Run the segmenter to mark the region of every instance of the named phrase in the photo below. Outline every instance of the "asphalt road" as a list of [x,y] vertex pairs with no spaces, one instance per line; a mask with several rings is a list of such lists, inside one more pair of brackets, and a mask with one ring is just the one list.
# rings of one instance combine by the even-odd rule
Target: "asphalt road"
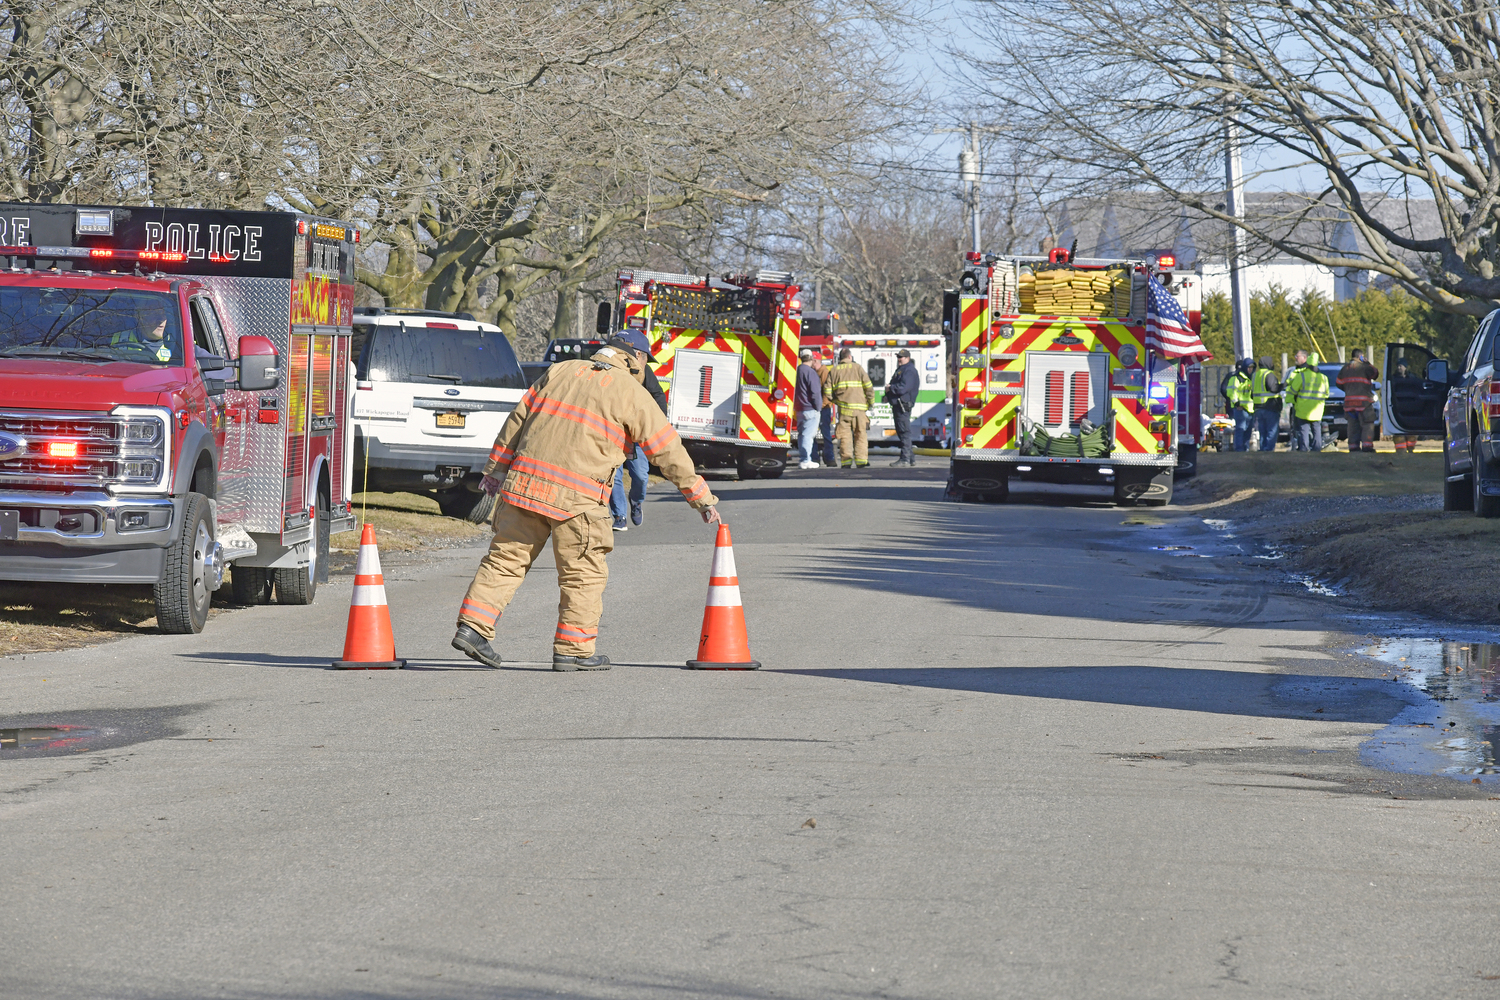
[[263,607],[219,615],[201,637],[148,637],[0,662],[0,725],[74,722],[106,735],[56,756],[0,756],[0,996],[7,998],[659,998],[1500,997],[1500,951],[1495,948],[1497,790],[1362,768],[1354,749],[1403,707],[1375,668],[1337,650],[1345,622],[1247,567],[1152,548],[1203,533],[1200,513],[1166,511],[1155,529],[1083,490],[1018,490],[1005,507],[941,504],[941,461],[911,471],[797,473],[774,482],[716,483],[733,535],[758,673],[694,673],[679,668],[694,653],[713,535],[671,491],[651,494],[645,526],[617,537],[600,648],[622,664],[606,674],[556,674],[546,667],[555,616],[555,574],[545,557],[503,619],[500,645],[515,669],[479,670],[448,648],[456,606],[480,553],[470,547],[386,570],[403,672],[347,673],[323,669],[341,651],[350,579],[336,579],[310,608]]

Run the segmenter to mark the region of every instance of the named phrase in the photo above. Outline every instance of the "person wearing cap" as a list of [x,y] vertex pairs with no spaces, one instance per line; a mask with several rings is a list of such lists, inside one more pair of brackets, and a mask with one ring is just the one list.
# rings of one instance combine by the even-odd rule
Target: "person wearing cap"
[[[630,522],[638,526],[643,523],[643,505],[649,481],[649,461],[638,443],[616,474],[610,500],[610,511],[613,518],[612,528],[616,531],[627,531],[629,526],[626,519],[627,508],[626,471],[631,481],[628,493],[628,509]],[[636,330],[624,330],[607,340],[607,346],[632,352],[643,365],[645,374],[643,385],[656,401],[664,414],[668,411],[666,396],[655,374],[648,365],[657,360],[651,355],[648,342],[644,334]]]
[[800,364],[796,372],[794,395],[794,407],[798,420],[798,443],[799,469],[805,470],[818,468],[819,464],[813,457],[814,438],[818,430],[822,400],[822,382],[813,350],[804,348],[799,353]]
[[499,669],[503,661],[492,645],[496,624],[550,537],[561,595],[551,663],[555,671],[605,670],[610,660],[595,650],[607,573],[606,557],[615,544],[607,505],[612,483],[626,451],[637,443],[708,524],[719,524],[718,501],[695,468],[678,435],[644,386],[646,366],[636,352],[607,344],[590,358],[555,363],[526,391],[502,427],[483,470],[482,490],[499,498],[493,520],[494,537],[461,604],[452,646],[486,666]]
[[838,405],[836,438],[838,443],[840,466],[847,468],[868,467],[868,410],[874,399],[873,385],[864,367],[853,361],[850,348],[842,348],[838,355],[838,363],[832,370],[824,388],[824,399]]
[[903,348],[896,353],[897,366],[886,387],[884,397],[891,409],[900,447],[900,454],[897,460],[891,463],[892,467],[916,467],[910,420],[920,385],[920,378],[913,363],[910,351]]
[[1259,436],[1259,451],[1274,451],[1279,433],[1279,425],[1283,402],[1281,393],[1283,388],[1275,369],[1272,357],[1268,355],[1261,357],[1251,380],[1251,402],[1254,410],[1255,430]]

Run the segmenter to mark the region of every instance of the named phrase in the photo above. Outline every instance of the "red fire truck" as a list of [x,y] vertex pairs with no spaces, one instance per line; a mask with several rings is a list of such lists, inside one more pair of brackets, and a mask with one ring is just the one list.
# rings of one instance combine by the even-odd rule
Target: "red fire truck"
[[237,602],[308,604],[326,577],[329,535],[355,526],[349,506],[348,379],[356,231],[345,223],[290,213],[0,203],[0,326],[0,580],[153,585],[159,628],[168,633],[198,633],[229,563]]
[[1145,348],[1145,317],[1149,283],[1155,281],[1180,305],[1195,333],[1201,327],[1201,283],[1196,272],[1174,270],[1175,260],[1166,253],[1146,259],[1071,259],[1068,250],[1056,250],[1044,257],[967,253],[958,289],[948,295],[945,323],[958,334],[950,344],[956,428],[948,493],[954,500],[1004,501],[1010,479],[1108,486],[1118,504],[1157,506],[1170,502],[1180,460],[1185,474],[1191,474],[1201,419],[1198,367],[1155,356]]
[[783,473],[795,430],[790,411],[797,369],[802,316],[797,284],[789,272],[760,271],[748,276],[727,275],[722,278],[626,269],[618,273],[618,302],[613,329],[637,329],[647,336],[658,364],[655,371],[669,397],[669,419],[699,467],[734,466],[740,478],[777,478]]

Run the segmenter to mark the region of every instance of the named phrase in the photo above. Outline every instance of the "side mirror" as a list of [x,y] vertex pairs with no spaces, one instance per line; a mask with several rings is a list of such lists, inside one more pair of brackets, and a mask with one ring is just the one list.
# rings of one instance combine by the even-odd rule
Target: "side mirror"
[[1431,359],[1427,365],[1425,375],[1427,381],[1447,384],[1449,379],[1448,362],[1443,359]]
[[240,338],[239,343],[240,354],[238,387],[241,391],[254,392],[271,390],[279,385],[279,360],[273,343],[266,337],[248,335]]
[[204,377],[205,393],[212,397],[222,396],[226,390],[227,384],[226,380],[214,378]]
[[596,333],[602,336],[608,335],[610,331],[612,315],[611,303],[607,302],[601,302],[598,306],[596,317]]

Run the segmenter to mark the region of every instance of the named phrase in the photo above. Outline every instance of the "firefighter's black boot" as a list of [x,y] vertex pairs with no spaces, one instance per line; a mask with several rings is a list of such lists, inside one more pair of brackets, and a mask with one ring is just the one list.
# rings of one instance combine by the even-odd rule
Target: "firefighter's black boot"
[[502,665],[502,658],[484,637],[468,625],[460,624],[452,641],[452,647],[463,652],[472,659],[492,669],[499,669]]
[[552,666],[554,671],[562,672],[610,670],[610,662],[608,657],[601,654],[596,654],[589,657],[566,656],[554,652]]

